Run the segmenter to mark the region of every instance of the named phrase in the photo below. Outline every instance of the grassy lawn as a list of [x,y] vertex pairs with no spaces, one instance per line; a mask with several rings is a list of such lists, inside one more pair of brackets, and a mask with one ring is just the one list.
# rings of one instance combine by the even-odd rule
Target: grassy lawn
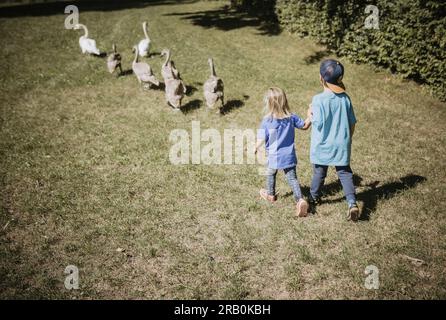
[[[141,21],[148,20],[154,53],[168,47],[189,89],[183,112],[173,112],[165,103],[163,90],[141,90],[134,75],[129,73],[118,78],[107,73],[105,59],[82,55],[77,41],[83,32],[64,29],[64,10],[34,10],[31,15],[18,10],[13,18],[0,11],[1,50],[0,159],[0,298],[153,298],[298,299],[321,298],[446,298],[446,209],[446,164],[446,104],[428,96],[420,86],[384,72],[342,61],[346,68],[345,82],[354,105],[358,123],[353,143],[352,167],[356,175],[358,197],[364,208],[364,219],[356,224],[345,221],[346,204],[334,170],[329,171],[324,201],[316,216],[298,220],[294,218],[293,201],[282,172],[278,178],[279,204],[271,206],[259,200],[258,189],[265,183],[256,165],[173,165],[169,163],[170,132],[175,129],[191,130],[191,120],[201,121],[201,129],[214,128],[222,132],[225,128],[256,129],[262,119],[263,93],[273,84],[286,90],[293,111],[303,116],[313,95],[321,90],[318,80],[319,61],[325,55],[323,47],[284,33],[278,34],[255,19],[221,9],[227,2],[155,1],[137,4],[131,3],[103,11],[80,2],[80,22],[86,24],[101,50],[110,51],[114,41],[123,56],[123,70],[131,69],[132,48],[142,37]],[[206,59],[211,56],[215,59],[217,73],[224,81],[228,106],[224,116],[207,111],[203,102],[202,85],[210,73]],[[296,140],[299,162],[298,173],[305,195],[310,182],[309,132],[298,131]],[[80,269],[80,290],[67,291],[64,287],[64,268],[72,264]],[[379,268],[380,289],[366,290],[364,270],[369,264]],[[158,55],[146,59],[159,77],[162,60]],[[424,260],[421,266],[406,256]]]

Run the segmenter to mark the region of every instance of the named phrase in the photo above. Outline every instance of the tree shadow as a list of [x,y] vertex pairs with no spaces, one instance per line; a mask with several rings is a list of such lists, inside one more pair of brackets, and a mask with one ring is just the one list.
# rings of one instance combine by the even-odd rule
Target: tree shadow
[[321,50],[316,52],[315,53],[304,58],[304,62],[308,65],[314,64],[319,62],[326,57],[330,55],[330,51],[326,49],[325,50]]
[[181,107],[180,109],[183,114],[187,114],[191,112],[200,108],[202,104],[202,101],[198,99],[195,99],[190,101]]
[[69,2],[63,1],[55,1],[51,0],[40,3],[36,3],[17,5],[6,6],[0,8],[0,17],[8,18],[26,16],[41,16],[58,15],[63,14],[66,6],[69,5],[74,5],[78,7],[79,12],[96,11],[113,11],[134,8],[144,8],[148,6],[185,4],[197,2],[198,0],[129,0],[124,1],[120,0],[73,0]]
[[233,8],[226,5],[219,9],[203,11],[173,13],[165,14],[165,16],[182,16],[182,20],[190,20],[193,25],[202,27],[207,29],[214,28],[219,30],[226,31],[247,27],[254,27],[261,32],[258,34],[265,35],[278,35],[281,31],[278,22],[274,19],[264,19],[254,14]]

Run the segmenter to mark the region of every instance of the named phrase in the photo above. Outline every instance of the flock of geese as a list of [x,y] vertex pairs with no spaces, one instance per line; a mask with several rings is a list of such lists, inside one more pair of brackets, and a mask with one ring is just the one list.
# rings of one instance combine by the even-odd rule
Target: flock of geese
[[[183,97],[186,93],[186,86],[180,76],[179,72],[171,58],[171,51],[168,49],[163,49],[160,55],[166,57],[164,62],[161,67],[161,74],[164,80],[166,103],[176,110],[180,110]],[[139,57],[143,58],[149,56],[150,47],[151,41],[147,32],[147,22],[143,22],[142,26],[145,37],[138,44],[133,47],[134,59],[132,63],[132,69],[139,83],[146,88],[159,87],[160,83],[155,76],[151,67],[148,63],[138,61]],[[209,57],[208,62],[210,66],[211,74],[203,86],[205,100],[208,108],[213,109],[218,105],[218,111],[221,111],[224,105],[224,85],[222,79],[216,75],[213,59]],[[96,41],[90,38],[87,27],[79,23],[74,26],[75,30],[84,29],[84,34],[79,39],[79,44],[83,54],[102,55],[96,45]],[[119,69],[118,75],[123,73],[121,63],[122,57],[117,51],[116,45],[113,42],[112,51],[107,57],[107,65],[108,71],[112,74]]]

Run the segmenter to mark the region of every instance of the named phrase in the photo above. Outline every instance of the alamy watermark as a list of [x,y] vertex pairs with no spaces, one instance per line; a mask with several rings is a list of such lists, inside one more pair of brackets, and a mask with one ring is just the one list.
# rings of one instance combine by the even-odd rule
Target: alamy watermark
[[364,22],[364,27],[367,29],[379,29],[379,10],[377,6],[373,5],[367,5],[365,9],[365,13],[370,15],[366,17],[366,18]]
[[79,23],[79,10],[77,6],[73,5],[69,5],[65,7],[64,13],[69,15],[65,18],[64,27],[65,25],[65,29],[74,29],[74,26]]
[[63,273],[67,275],[65,278],[64,284],[66,289],[71,290],[75,289],[75,290],[79,289],[79,271],[77,267],[73,265],[68,265],[65,269]]
[[379,269],[374,265],[369,265],[365,268],[365,272],[364,270],[366,276],[364,285],[366,289],[372,290],[378,290],[380,285],[379,278]]
[[[176,165],[193,164],[216,165],[246,164],[250,165],[257,164],[265,165],[265,158],[262,152],[256,152],[256,139],[259,134],[264,136],[264,129],[255,130],[251,129],[224,129],[222,132],[214,128],[201,129],[200,121],[191,121],[191,132],[184,129],[175,129],[170,134],[169,139],[172,144],[169,153],[169,159],[172,164]],[[270,137],[274,136],[273,129],[268,131]],[[274,143],[269,148],[270,150],[274,148]]]

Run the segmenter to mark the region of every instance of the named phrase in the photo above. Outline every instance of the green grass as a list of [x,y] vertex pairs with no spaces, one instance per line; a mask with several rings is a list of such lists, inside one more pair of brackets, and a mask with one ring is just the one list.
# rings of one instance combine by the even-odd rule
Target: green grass
[[[79,31],[65,30],[63,12],[0,18],[2,72],[0,78],[1,91],[0,138],[0,298],[191,298],[266,299],[351,298],[446,298],[445,191],[445,137],[446,105],[431,97],[417,85],[386,73],[343,61],[346,68],[345,82],[355,107],[358,123],[353,144],[352,168],[361,181],[357,190],[369,219],[353,224],[344,220],[346,206],[334,172],[329,173],[327,195],[316,216],[299,220],[293,218],[293,201],[282,174],[278,180],[278,190],[283,196],[277,205],[269,206],[258,199],[258,190],[264,182],[255,165],[212,166],[196,165],[172,166],[169,161],[169,133],[176,128],[191,130],[191,120],[200,120],[202,128],[257,128],[262,116],[262,97],[268,86],[280,86],[286,91],[294,112],[304,115],[312,96],[320,91],[317,60],[309,64],[325,48],[284,33],[277,36],[267,35],[255,20],[219,10],[226,2],[158,3],[124,7],[103,11],[81,9],[80,22],[85,23],[101,50],[110,51],[113,40],[122,54],[124,69],[130,69],[132,57],[131,48],[142,36],[140,22],[147,18],[155,52],[169,47],[185,82],[196,90],[184,100],[190,112],[174,113],[165,104],[163,91],[141,91],[133,74],[116,78],[107,73],[104,59],[83,56],[78,46]],[[227,100],[240,105],[223,116],[207,112],[202,103],[202,84],[208,76],[207,59],[214,56],[217,72],[225,82]],[[311,179],[309,156],[309,133],[298,131],[296,140],[299,162],[298,176],[306,193]],[[80,268],[80,290],[69,291],[64,288],[64,268],[72,263]],[[380,290],[367,290],[364,286],[366,265],[375,264],[380,270]],[[161,58],[146,59],[160,76]],[[424,265],[416,266],[402,254],[424,260]]]

